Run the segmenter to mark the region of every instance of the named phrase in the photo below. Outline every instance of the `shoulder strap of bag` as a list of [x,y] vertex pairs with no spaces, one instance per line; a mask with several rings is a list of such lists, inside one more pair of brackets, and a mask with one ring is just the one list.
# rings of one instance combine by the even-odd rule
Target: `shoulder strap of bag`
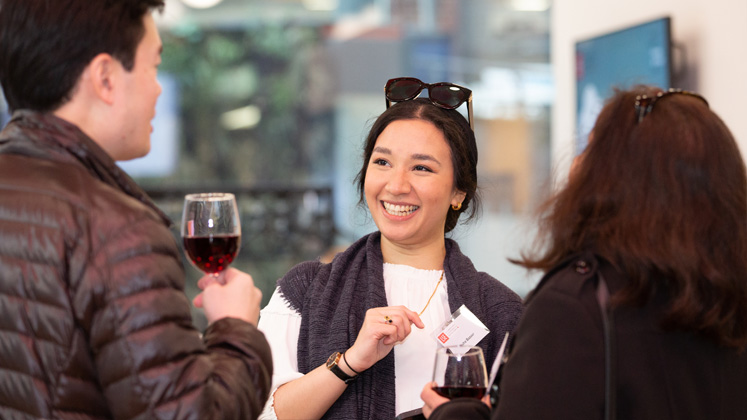
[[612,312],[612,308],[608,305],[609,297],[609,290],[600,270],[598,273],[598,279],[596,295],[600,308],[603,323],[603,327],[605,354],[605,405],[604,420],[615,420],[616,416],[615,371],[613,362],[614,360],[614,326]]

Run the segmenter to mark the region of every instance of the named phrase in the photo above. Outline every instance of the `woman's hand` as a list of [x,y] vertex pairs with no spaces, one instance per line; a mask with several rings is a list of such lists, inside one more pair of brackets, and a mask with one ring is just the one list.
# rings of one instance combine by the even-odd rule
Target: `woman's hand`
[[[425,402],[422,410],[423,414],[426,418],[429,418],[432,412],[441,405],[450,401],[450,400],[442,396],[435,392],[434,388],[437,384],[434,382],[430,382],[425,385],[421,393],[421,399]],[[490,396],[486,392],[486,394],[481,401],[490,408]]]
[[417,313],[402,306],[384,307],[368,309],[363,324],[356,340],[352,347],[345,352],[346,359],[352,369],[358,372],[366,370],[384,357],[390,352],[394,345],[402,341],[410,334],[412,324],[421,329],[425,327]]
[[435,409],[442,404],[451,401],[435,392],[433,388],[437,385],[434,381],[426,384],[421,392],[421,398],[424,402],[423,410],[423,414],[427,419]]

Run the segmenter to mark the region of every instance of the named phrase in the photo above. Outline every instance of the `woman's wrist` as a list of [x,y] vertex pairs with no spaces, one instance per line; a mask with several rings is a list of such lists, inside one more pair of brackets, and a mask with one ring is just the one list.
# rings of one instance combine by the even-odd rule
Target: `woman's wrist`
[[344,371],[348,374],[352,376],[359,375],[366,370],[358,361],[354,354],[351,354],[350,349],[349,349],[343,353],[339,364]]
[[351,375],[358,375],[362,372],[362,368],[361,370],[353,368],[348,361],[345,352],[342,354],[343,364],[347,367],[346,371],[348,370],[351,372],[345,372]]

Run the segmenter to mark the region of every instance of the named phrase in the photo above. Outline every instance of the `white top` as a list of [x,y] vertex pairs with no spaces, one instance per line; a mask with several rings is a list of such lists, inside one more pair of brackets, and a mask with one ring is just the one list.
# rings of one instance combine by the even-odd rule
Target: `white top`
[[[395,364],[395,410],[397,415],[423,406],[420,394],[425,384],[431,381],[435,354],[438,344],[432,333],[449,319],[450,313],[445,275],[428,307],[421,317],[425,327],[422,331],[413,325],[410,335],[401,343],[394,346]],[[274,410],[274,392],[281,385],[303,376],[298,370],[297,355],[297,345],[301,322],[301,315],[287,305],[277,288],[266,307],[261,310],[258,327],[265,335],[270,345],[272,352],[274,371],[272,382],[272,393],[259,419],[278,419]],[[387,302],[389,306],[401,305],[419,313],[426,305],[441,275],[441,270],[423,270],[404,265],[384,263],[383,270]]]

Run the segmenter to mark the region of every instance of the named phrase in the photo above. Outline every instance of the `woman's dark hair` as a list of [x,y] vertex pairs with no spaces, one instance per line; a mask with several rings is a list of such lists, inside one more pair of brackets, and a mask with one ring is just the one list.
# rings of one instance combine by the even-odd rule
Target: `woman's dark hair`
[[669,95],[657,101],[651,112],[638,124],[634,108],[636,96],[641,94],[654,95],[661,89],[639,86],[630,91],[618,91],[602,110],[593,129],[593,139],[580,157],[566,186],[545,204],[541,211],[539,249],[532,258],[525,254],[516,262],[526,267],[547,270],[579,251],[590,250],[611,263],[627,275],[630,284],[613,298],[617,304],[641,305],[657,291],[670,298],[662,323],[665,328],[693,331],[704,335],[723,345],[743,349],[747,346],[747,177],[739,149],[729,130],[718,116],[702,101],[692,96],[679,94]]
[[101,53],[108,53],[120,61],[128,71],[133,68],[136,49],[144,35],[143,17],[150,11],[163,8],[164,0],[3,0],[0,7],[0,81],[6,99],[11,110],[28,109],[44,112],[55,110],[69,100],[80,76],[85,68],[95,56]]
[[457,110],[448,110],[434,105],[427,99],[419,98],[394,104],[379,116],[372,126],[365,142],[362,167],[356,178],[360,195],[359,204],[365,202],[365,181],[368,165],[377,139],[389,124],[398,120],[417,119],[429,122],[436,126],[443,134],[450,148],[452,162],[454,169],[454,184],[456,188],[466,194],[460,210],[449,209],[445,224],[445,233],[453,230],[457,223],[461,214],[469,209],[468,216],[464,222],[471,220],[479,215],[480,199],[477,189],[477,163],[478,155],[475,136],[466,119]]

